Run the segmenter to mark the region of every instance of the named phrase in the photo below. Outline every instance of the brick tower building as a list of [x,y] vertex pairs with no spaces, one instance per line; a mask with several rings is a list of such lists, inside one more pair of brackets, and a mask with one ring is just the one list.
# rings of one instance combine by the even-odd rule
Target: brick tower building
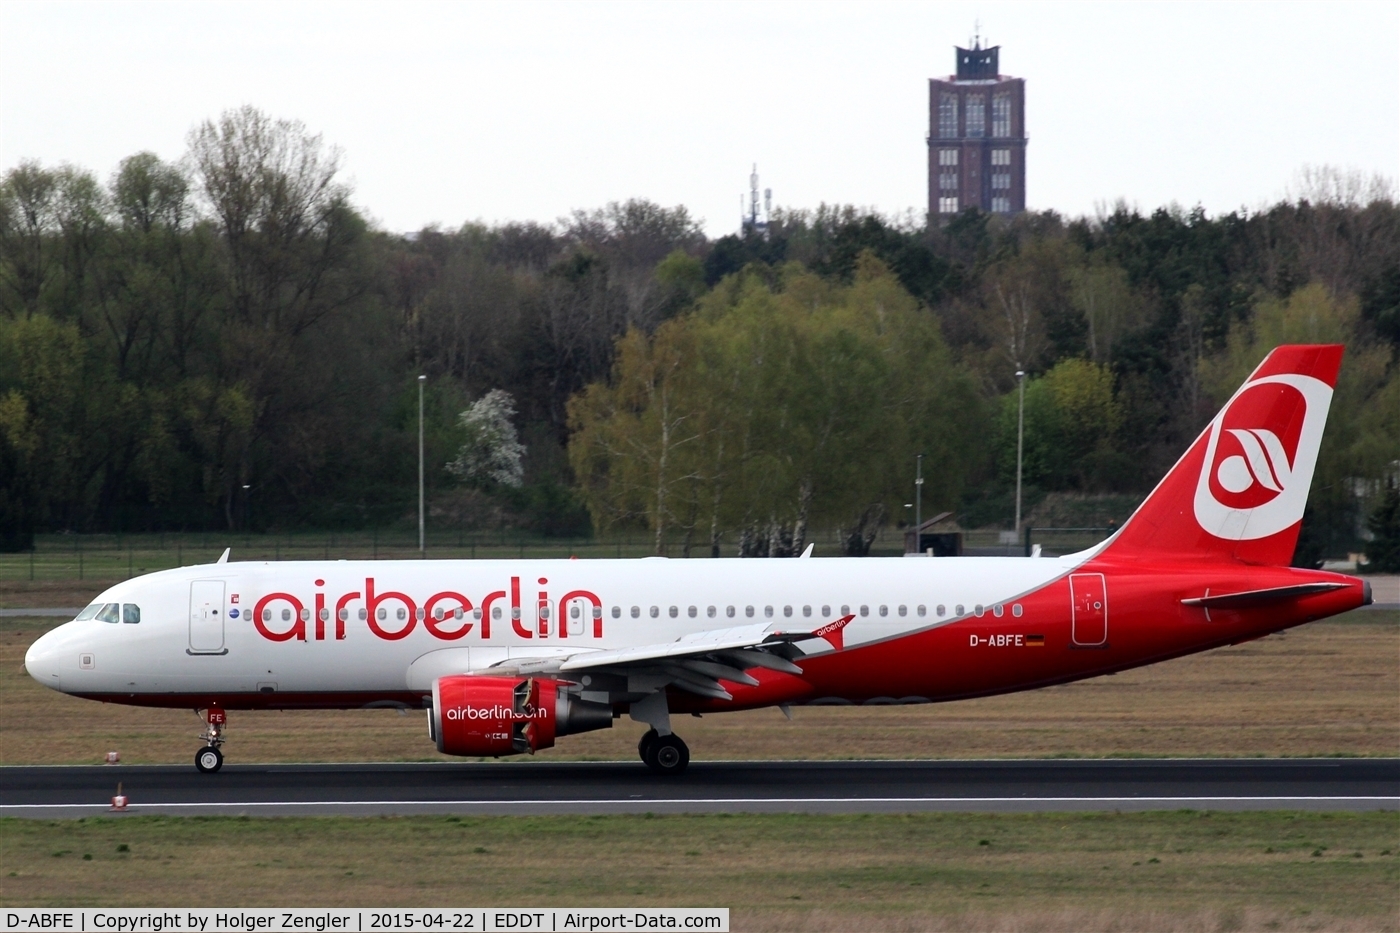
[[977,39],[971,49],[956,48],[956,75],[929,81],[929,212],[931,221],[941,223],[968,207],[1005,215],[1025,210],[1025,165],[1024,80],[1002,75],[999,70],[999,46],[983,48]]

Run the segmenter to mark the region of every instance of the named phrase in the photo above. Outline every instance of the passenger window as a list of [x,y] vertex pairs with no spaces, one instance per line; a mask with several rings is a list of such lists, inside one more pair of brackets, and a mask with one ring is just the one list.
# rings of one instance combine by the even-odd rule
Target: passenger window
[[713,618],[717,615],[717,608],[714,606],[708,606],[706,612],[708,617]]
[[727,617],[732,618],[735,616],[736,612],[735,607],[731,605],[731,606],[726,607],[726,613]]
[[980,604],[974,605],[974,615],[979,618],[983,616],[984,612],[984,607]]
[[[302,608],[299,614],[301,621],[310,621],[310,609]],[[400,609],[400,618],[403,618],[403,611]]]
[[944,605],[941,604],[936,607],[936,615],[941,618],[946,614],[946,610]]
[[[916,610],[918,617],[925,617],[927,611],[925,605],[919,605]],[[940,615],[942,614],[940,611]]]
[[880,617],[886,617],[888,614],[888,610],[887,606],[881,605],[878,610]]
[[869,615],[869,607],[866,605],[860,605],[860,616],[865,617]]
[[960,616],[965,615],[965,610],[963,604],[958,604],[954,606],[955,610],[955,615]]
[[621,617],[621,607],[617,606],[613,606],[611,610],[612,617],[616,619]]
[[[368,614],[366,608],[362,608],[359,609],[357,614],[360,621],[364,621],[367,620]],[[480,616],[480,610],[478,610],[478,619]]]
[[110,623],[117,623],[120,621],[119,616],[119,605],[115,603],[103,605],[101,609],[95,617],[100,621]]
[[832,613],[829,605],[823,605],[821,611],[822,616],[825,618],[830,617]]
[[849,605],[844,605],[844,603],[841,607],[841,615],[846,616],[851,614]]
[[1021,604],[1013,604],[1012,611],[1012,615],[1015,617],[1022,617],[1023,611]]
[[898,608],[898,615],[901,617],[905,617],[907,614],[907,607],[901,604]]
[[[329,610],[325,608],[321,608],[318,612],[318,616],[321,621],[327,621],[329,618]],[[441,611],[439,608],[438,613],[438,617],[441,618]]]
[[76,621],[85,621],[94,618],[104,605],[94,602],[82,610],[75,618]]
[[669,616],[672,618],[677,618],[679,613],[678,612],[678,607],[674,606],[670,606],[668,612]]
[[687,613],[690,618],[695,618],[698,613],[697,607],[693,606],[688,607]]
[[138,605],[134,604],[123,604],[123,622],[129,624],[138,624],[141,620],[141,613]]
[[492,606],[492,619],[499,621],[502,617],[502,607],[498,606]]
[[659,607],[655,606],[651,606],[649,610],[649,614],[651,618],[659,618]]
[[[387,620],[387,611],[384,607],[377,608],[377,618],[381,621]],[[284,619],[287,612],[284,609]]]
[[753,617],[755,612],[754,607],[750,605],[745,607],[745,613],[746,617]]
[[810,605],[803,605],[803,617],[810,617],[812,614],[812,609]]
[[793,613],[792,606],[783,606],[783,615],[786,617],[791,617]]
[[636,606],[632,606],[630,612],[631,618],[640,618],[640,607]]
[[999,604],[992,606],[993,615],[998,618],[1002,617],[1004,612],[1003,606]]
[[772,606],[765,606],[764,611],[765,617],[771,618],[774,614],[774,610]]
[[337,616],[340,621],[347,621],[349,617],[349,613],[347,609],[342,608],[337,611]]
[[[291,617],[291,609],[285,608],[281,610],[282,621],[290,621]],[[380,619],[384,618],[384,614],[385,610],[381,609],[380,612]]]
[[402,621],[407,618],[407,611],[403,606],[397,609],[396,613],[398,620]]
[[[416,611],[416,618],[421,621],[425,618],[425,613],[423,608],[419,607]],[[401,613],[401,618],[403,617]]]

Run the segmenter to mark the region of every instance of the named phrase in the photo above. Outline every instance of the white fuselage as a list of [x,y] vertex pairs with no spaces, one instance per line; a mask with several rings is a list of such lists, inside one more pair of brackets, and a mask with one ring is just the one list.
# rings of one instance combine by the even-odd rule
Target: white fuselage
[[[92,619],[69,622],[39,639],[26,656],[26,669],[42,683],[71,694],[128,696],[273,694],[298,696],[298,705],[358,706],[375,703],[412,703],[411,694],[425,695],[438,675],[485,670],[508,659],[553,657],[673,641],[690,633],[763,622],[791,631],[810,631],[847,613],[855,616],[843,633],[846,649],[954,623],[1005,606],[1008,620],[1014,600],[1071,571],[1086,555],[1056,559],[966,558],[741,560],[723,559],[231,562],[158,572],[122,583],[103,593],[96,602],[139,605],[139,624],[110,623]],[[829,651],[827,643],[816,639],[800,644],[809,654]]]

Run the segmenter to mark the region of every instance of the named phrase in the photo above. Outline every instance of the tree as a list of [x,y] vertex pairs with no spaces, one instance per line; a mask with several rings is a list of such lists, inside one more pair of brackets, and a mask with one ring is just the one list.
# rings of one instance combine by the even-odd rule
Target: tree
[[461,480],[472,483],[520,488],[523,480],[523,459],[526,449],[520,442],[514,425],[515,405],[509,393],[495,388],[459,414],[459,424],[465,438],[456,458],[447,464],[446,469]]
[[1373,536],[1366,546],[1367,563],[1366,568],[1370,572],[1391,573],[1400,572],[1400,488],[1392,476],[1387,482],[1385,490],[1377,506],[1367,520],[1367,527]]
[[662,550],[667,527],[679,525],[688,544],[698,527],[709,525],[712,554],[723,531],[741,531],[740,553],[777,556],[800,552],[811,523],[858,526],[865,550],[892,502],[901,502],[915,451],[925,451],[944,479],[930,500],[955,502],[968,465],[958,449],[970,439],[978,406],[969,380],[947,353],[935,320],[906,292],[884,264],[868,253],[859,261],[852,285],[841,286],[790,265],[775,288],[756,273],[728,278],[693,311],[664,324],[651,339],[634,331],[621,341],[611,379],[591,385],[571,403],[571,459],[597,522],[645,518]]

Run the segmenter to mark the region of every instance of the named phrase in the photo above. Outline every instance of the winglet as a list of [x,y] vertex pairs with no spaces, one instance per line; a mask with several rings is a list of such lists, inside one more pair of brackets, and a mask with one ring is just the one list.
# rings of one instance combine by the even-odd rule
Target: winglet
[[804,559],[811,557],[814,549],[814,542],[808,544],[803,552],[799,557]]
[[843,650],[844,646],[843,628],[854,619],[854,614],[848,614],[813,631],[811,636],[826,639],[837,652]]
[[223,564],[227,563],[231,552],[231,547],[225,549],[225,550],[216,562],[216,564]]

